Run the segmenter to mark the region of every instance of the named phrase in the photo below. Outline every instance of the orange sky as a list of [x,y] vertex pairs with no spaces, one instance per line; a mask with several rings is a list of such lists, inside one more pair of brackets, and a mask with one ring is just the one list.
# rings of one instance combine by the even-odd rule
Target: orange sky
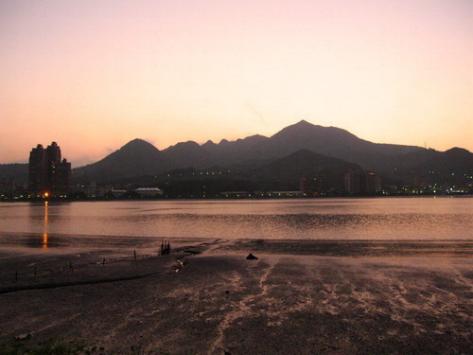
[[76,166],[98,159],[136,137],[147,139],[161,149],[182,140],[233,139],[256,133],[271,135],[283,127],[304,119],[316,124],[340,127],[371,141],[427,146],[442,150],[458,145],[473,151],[473,2],[468,0],[403,0],[341,1],[291,0],[229,1],[225,0],[113,1],[41,1],[5,0],[0,2],[0,162],[24,162],[33,144],[57,140],[65,155]]

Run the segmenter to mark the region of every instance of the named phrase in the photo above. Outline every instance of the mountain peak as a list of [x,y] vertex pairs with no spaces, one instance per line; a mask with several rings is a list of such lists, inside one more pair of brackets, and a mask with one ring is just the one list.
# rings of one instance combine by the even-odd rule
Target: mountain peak
[[122,145],[121,149],[128,148],[136,148],[140,147],[147,148],[152,148],[157,150],[157,148],[149,142],[139,138],[135,138],[127,143],[123,146]]
[[200,146],[197,142],[190,140],[189,141],[181,142],[177,143],[174,147],[184,148],[189,149],[196,149],[200,148]]
[[203,145],[204,146],[212,146],[216,144],[211,140],[210,139],[206,141]]
[[313,126],[315,125],[311,123],[303,119],[301,120],[294,125],[296,126]]
[[450,157],[451,158],[470,159],[471,159],[472,153],[465,149],[457,147],[454,147],[446,151],[445,152],[446,156]]
[[273,138],[278,137],[283,137],[288,138],[294,140],[304,137],[308,137],[318,139],[325,139],[329,136],[355,137],[352,134],[342,129],[334,127],[330,127],[315,125],[305,120],[301,120],[301,121],[286,127],[281,130],[272,136]]
[[458,147],[454,147],[450,149],[445,152],[446,153],[459,153],[464,154],[471,153],[466,149]]
[[254,141],[258,140],[259,141],[268,139],[267,138],[267,137],[263,135],[257,134],[249,136],[248,136],[243,139],[246,140],[250,140]]
[[285,130],[297,130],[312,129],[315,127],[320,127],[322,126],[318,126],[311,123],[306,120],[303,119],[282,129],[282,131]]

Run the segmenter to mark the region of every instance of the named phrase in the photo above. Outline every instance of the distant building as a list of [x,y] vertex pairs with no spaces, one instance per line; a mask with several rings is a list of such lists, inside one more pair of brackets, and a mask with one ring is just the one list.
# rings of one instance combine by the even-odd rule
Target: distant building
[[142,187],[135,189],[135,191],[140,197],[157,197],[162,195],[163,194],[162,190],[156,187]]
[[349,194],[361,194],[363,191],[363,181],[364,181],[362,172],[356,171],[349,171],[345,174],[344,178],[344,182],[345,192]]
[[307,195],[302,191],[298,190],[293,190],[295,191],[273,191],[267,192],[268,196],[279,198],[292,198],[303,197]]
[[303,195],[308,196],[317,196],[327,191],[329,188],[327,181],[322,175],[311,176],[309,179],[305,175],[299,179],[299,191],[303,193]]
[[382,191],[381,178],[381,177],[374,172],[371,171],[366,174],[366,193],[369,194],[376,194]]
[[71,173],[71,164],[66,159],[62,159],[60,147],[58,146],[56,142],[52,142],[45,150],[41,144],[39,144],[31,150],[29,160],[29,191],[34,194],[42,194],[47,193],[51,195],[60,195],[67,194],[69,190],[70,177]]
[[112,188],[110,192],[113,197],[116,198],[125,197],[128,191],[126,189]]
[[366,173],[366,174],[360,171],[355,171],[351,170],[344,174],[344,180],[345,192],[349,194],[376,194],[382,191],[381,177],[374,172],[370,171]]
[[224,191],[220,193],[221,196],[227,198],[247,198],[252,196],[252,194],[250,192],[246,191]]
[[303,193],[307,193],[309,192],[309,188],[308,179],[304,176],[302,176],[299,181],[299,191],[301,191]]
[[35,193],[40,193],[47,189],[47,171],[46,154],[44,149],[42,145],[38,143],[37,147],[32,149],[30,153],[29,160],[29,188],[30,192]]

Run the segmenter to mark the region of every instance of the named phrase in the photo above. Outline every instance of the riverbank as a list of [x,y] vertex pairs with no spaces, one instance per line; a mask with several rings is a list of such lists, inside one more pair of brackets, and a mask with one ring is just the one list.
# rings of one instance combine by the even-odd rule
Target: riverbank
[[[3,349],[25,349],[37,347],[51,339],[62,346],[97,353],[233,353],[332,353],[470,353],[473,349],[473,241],[421,241],[415,242],[383,241],[196,240],[172,240],[171,255],[157,256],[160,241],[132,245],[123,237],[118,244],[86,247],[87,243],[65,248],[51,248],[46,253],[39,248],[11,248],[4,244],[0,250],[0,343]],[[249,251],[257,256],[257,260],[246,260]]]
[[325,194],[313,196],[278,194],[276,191],[268,195],[234,196],[230,197],[220,196],[191,196],[169,197],[145,198],[141,197],[119,198],[112,198],[62,197],[45,199],[43,198],[30,198],[21,196],[7,197],[0,195],[0,202],[9,203],[27,202],[34,203],[42,203],[46,201],[53,203],[90,202],[100,202],[153,201],[157,202],[162,201],[258,201],[298,200],[341,199],[359,199],[382,198],[391,199],[398,198],[473,198],[473,192],[450,192],[428,193],[390,193],[368,194]]

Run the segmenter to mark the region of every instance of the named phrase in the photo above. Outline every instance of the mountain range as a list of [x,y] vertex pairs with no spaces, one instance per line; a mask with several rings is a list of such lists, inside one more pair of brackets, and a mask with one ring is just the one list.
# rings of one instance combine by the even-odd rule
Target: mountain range
[[[228,168],[253,178],[275,176],[284,179],[309,172],[299,169],[304,166],[311,171],[323,165],[325,170],[361,169],[375,171],[388,181],[406,183],[411,183],[418,179],[430,183],[448,183],[464,184],[473,173],[473,154],[465,149],[453,148],[444,152],[413,146],[374,143],[360,138],[343,129],[316,125],[303,120],[284,129],[269,137],[255,135],[233,141],[222,140],[218,144],[210,141],[200,145],[193,141],[182,142],[162,150],[141,139],[134,139],[98,162],[73,169],[73,178],[77,181],[95,181],[99,183],[109,183],[146,176],[157,176],[178,169],[188,168],[207,169],[218,166]],[[20,164],[0,165],[0,177],[14,176],[19,179],[27,169]],[[304,163],[293,165],[296,160]]]

